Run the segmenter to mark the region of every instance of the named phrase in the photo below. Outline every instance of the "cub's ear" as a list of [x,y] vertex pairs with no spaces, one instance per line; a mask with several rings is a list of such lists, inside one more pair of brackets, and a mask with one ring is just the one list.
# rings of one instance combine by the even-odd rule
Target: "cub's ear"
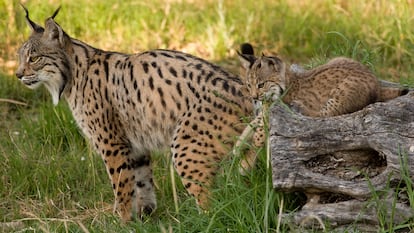
[[250,55],[254,55],[254,51],[253,46],[249,43],[243,43],[243,45],[242,43],[240,47],[241,53],[241,54]]
[[240,45],[240,51],[241,52],[237,51],[238,56],[243,68],[246,70],[248,70],[253,64],[256,60],[257,59],[254,55],[254,51],[253,46],[249,43],[244,43]]
[[241,53],[237,51],[238,56],[241,63],[242,67],[246,70],[250,69],[254,63],[257,59],[254,55],[244,54]]
[[285,76],[286,72],[286,63],[280,58],[276,56],[274,57],[269,57],[267,58],[271,61],[270,65],[271,64],[276,72],[280,73],[280,75]]
[[20,3],[21,7],[22,6],[24,10],[26,15],[25,14],[26,21],[29,27],[31,28],[33,34],[34,33],[42,33],[44,32],[44,28],[34,22],[29,18],[29,14],[28,10],[24,5]]
[[43,36],[43,37],[51,43],[54,43],[61,47],[64,48],[70,39],[69,37],[63,30],[55,21],[54,19],[60,9],[60,7],[59,7],[50,18],[47,19],[45,23],[45,32]]

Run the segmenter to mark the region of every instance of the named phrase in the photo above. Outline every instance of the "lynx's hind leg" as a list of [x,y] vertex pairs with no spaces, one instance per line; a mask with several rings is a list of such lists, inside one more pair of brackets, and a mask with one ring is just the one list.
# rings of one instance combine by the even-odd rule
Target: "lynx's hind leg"
[[335,89],[330,92],[330,97],[319,113],[319,117],[323,117],[336,116],[340,115],[354,112],[362,109],[368,105],[375,102],[377,98],[378,94],[378,83],[375,77],[367,78],[362,81],[361,79],[350,77],[346,80]]
[[[238,156],[245,152],[244,157],[241,161],[239,171],[241,175],[246,175],[246,171],[248,171],[252,168],[254,163],[255,163],[256,157],[256,152],[248,145],[251,144],[254,133],[255,135],[255,131],[254,126],[253,128],[251,124],[248,124],[236,142],[236,143],[233,149],[233,155]],[[250,147],[246,152],[245,147]]]
[[253,137],[253,148],[250,149],[245,157],[241,162],[241,165],[240,172],[242,175],[246,175],[246,172],[251,170],[255,165],[257,160],[258,154],[258,149],[263,147],[265,144],[267,136],[266,135],[266,131],[264,127],[263,121],[261,121],[259,125],[256,128]]
[[187,114],[182,120],[181,124],[177,128],[173,137],[173,141],[171,146],[174,166],[184,186],[190,195],[194,197],[198,205],[203,209],[208,209],[210,194],[210,188],[219,169],[219,164],[229,152],[229,148],[224,145],[229,138],[226,134],[229,130],[229,126],[224,124],[222,119],[221,121],[219,117],[211,116],[204,114],[194,116]]
[[254,166],[256,162],[257,158],[257,149],[261,147],[265,144],[266,138],[266,133],[264,128],[263,115],[261,111],[258,116],[254,120],[248,124],[236,143],[233,150],[233,154],[237,155],[241,154],[243,150],[242,150],[245,144],[251,144],[240,163],[239,171],[241,175],[246,175],[248,171],[250,171]]

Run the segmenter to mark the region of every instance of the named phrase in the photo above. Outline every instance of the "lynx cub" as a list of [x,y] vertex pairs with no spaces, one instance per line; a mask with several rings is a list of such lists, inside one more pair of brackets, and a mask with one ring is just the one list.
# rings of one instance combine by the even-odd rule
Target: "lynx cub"
[[[251,54],[240,54],[240,59],[246,74],[244,82],[252,98],[263,103],[262,109],[257,116],[245,130],[236,143],[235,148],[240,147],[244,142],[249,141],[253,136],[253,146],[259,146],[264,144],[266,137],[262,128],[266,125],[265,121],[269,105],[280,97],[285,103],[289,105],[295,110],[305,115],[313,117],[327,117],[350,113],[357,111],[374,102],[381,101],[385,101],[407,93],[406,89],[390,87],[382,87],[380,82],[374,74],[366,67],[360,63],[351,59],[342,57],[334,58],[327,63],[310,70],[292,69],[292,65],[289,70],[286,65],[280,58],[266,56],[256,57]],[[249,152],[241,165],[243,170],[248,170],[255,160],[255,154]]]

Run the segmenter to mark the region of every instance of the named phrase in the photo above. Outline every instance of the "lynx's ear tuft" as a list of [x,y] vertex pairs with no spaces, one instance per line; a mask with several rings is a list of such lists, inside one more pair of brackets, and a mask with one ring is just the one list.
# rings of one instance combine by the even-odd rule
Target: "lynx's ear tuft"
[[22,4],[20,4],[23,8],[26,14],[25,19],[26,17],[26,21],[28,25],[32,30],[32,33],[42,33],[44,32],[44,28],[32,21],[29,17],[29,13],[27,8]]
[[50,18],[54,19],[59,12],[61,8],[61,6],[59,6],[55,11],[53,14]]
[[54,12],[52,16],[47,19],[46,18],[45,27],[45,32],[43,36],[46,39],[52,43],[56,43],[62,48],[64,48],[70,40],[69,36],[65,33],[58,23],[56,23],[54,19],[58,13],[61,7],[58,7],[56,11]]
[[240,45],[240,53],[238,50],[237,52],[239,59],[243,68],[247,70],[251,68],[251,67],[257,59],[254,55],[254,51],[253,46],[249,43],[244,43]]
[[240,49],[241,54],[250,55],[254,55],[254,51],[253,46],[249,43],[243,43],[242,45],[241,43]]

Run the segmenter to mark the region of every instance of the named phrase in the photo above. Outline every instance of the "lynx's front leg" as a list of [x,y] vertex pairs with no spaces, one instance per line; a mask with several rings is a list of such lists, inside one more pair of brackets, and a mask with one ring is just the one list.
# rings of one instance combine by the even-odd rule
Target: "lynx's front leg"
[[105,152],[103,156],[107,171],[110,177],[115,197],[115,206],[116,210],[121,217],[123,221],[130,221],[135,210],[139,218],[143,214],[150,214],[156,207],[156,199],[154,191],[152,174],[152,170],[150,166],[150,159],[148,155],[134,155],[131,149],[126,145],[118,144],[103,149]]
[[[139,218],[143,214],[150,214],[156,207],[156,199],[154,191],[152,172],[149,154],[141,154],[137,153],[119,132],[107,132],[99,134],[93,141],[95,146],[103,159],[112,184],[113,191],[115,196],[115,209],[121,217],[123,221],[130,221],[135,210]],[[105,129],[117,128],[109,126]]]

